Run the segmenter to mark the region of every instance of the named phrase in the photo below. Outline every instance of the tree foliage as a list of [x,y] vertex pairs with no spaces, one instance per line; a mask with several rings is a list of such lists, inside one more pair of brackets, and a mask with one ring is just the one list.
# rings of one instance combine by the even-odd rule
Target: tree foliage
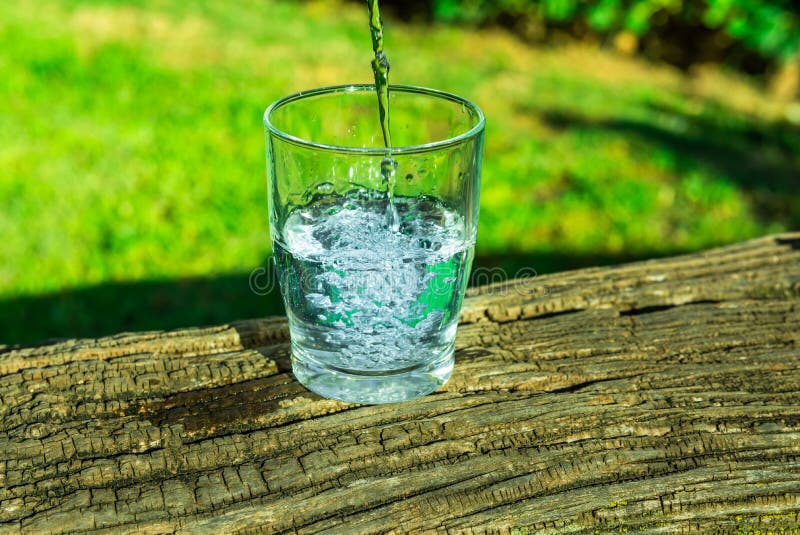
[[434,17],[439,20],[478,23],[491,22],[503,18],[534,19],[546,24],[567,24],[580,21],[593,31],[602,34],[611,34],[625,30],[640,37],[673,23],[722,32],[735,42],[771,60],[780,62],[795,57],[800,50],[800,3],[796,0],[431,0]]

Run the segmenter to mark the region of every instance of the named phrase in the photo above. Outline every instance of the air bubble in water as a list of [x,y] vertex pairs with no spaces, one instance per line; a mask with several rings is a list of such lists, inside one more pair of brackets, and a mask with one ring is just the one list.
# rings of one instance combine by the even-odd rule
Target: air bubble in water
[[316,189],[318,193],[327,194],[329,194],[333,193],[334,189],[334,184],[330,182],[325,182],[316,186]]

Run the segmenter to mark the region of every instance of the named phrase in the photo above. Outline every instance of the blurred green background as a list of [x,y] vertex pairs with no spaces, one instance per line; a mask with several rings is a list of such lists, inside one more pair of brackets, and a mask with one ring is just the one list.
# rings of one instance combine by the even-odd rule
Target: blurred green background
[[[56,337],[96,336],[126,330],[161,329],[283,313],[277,290],[261,297],[250,290],[247,277],[269,257],[262,110],[282,95],[323,85],[371,81],[366,9],[362,2],[253,0],[186,2],[182,0],[12,0],[0,7],[0,343],[28,343]],[[797,2],[654,0],[540,1],[424,0],[387,2],[384,15],[392,82],[434,87],[466,96],[482,106],[488,118],[476,265],[503,267],[511,274],[521,267],[534,267],[539,273],[667,255],[719,245],[800,226],[800,64]]]

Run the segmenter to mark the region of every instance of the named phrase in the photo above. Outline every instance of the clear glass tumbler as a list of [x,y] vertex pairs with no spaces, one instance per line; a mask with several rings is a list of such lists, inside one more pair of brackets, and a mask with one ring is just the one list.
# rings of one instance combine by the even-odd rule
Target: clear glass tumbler
[[366,404],[395,402],[424,396],[446,382],[454,366],[454,343],[459,312],[469,274],[477,230],[484,118],[480,109],[466,99],[436,90],[400,85],[390,86],[391,148],[385,148],[378,117],[375,90],[373,85],[348,85],[306,91],[278,100],[265,111],[270,224],[274,258],[290,327],[293,372],[302,385],[326,397]]

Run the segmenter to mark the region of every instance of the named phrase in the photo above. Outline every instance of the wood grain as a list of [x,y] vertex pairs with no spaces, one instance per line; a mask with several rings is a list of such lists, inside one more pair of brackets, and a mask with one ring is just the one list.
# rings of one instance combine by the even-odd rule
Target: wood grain
[[454,377],[439,391],[415,402],[373,407],[322,399],[307,391],[290,376],[288,329],[282,318],[253,319],[215,327],[132,334],[0,350],[0,532],[215,533],[257,532],[340,533],[600,533],[645,532],[800,533],[800,233],[791,233],[681,257],[511,281],[470,290],[461,314]]

